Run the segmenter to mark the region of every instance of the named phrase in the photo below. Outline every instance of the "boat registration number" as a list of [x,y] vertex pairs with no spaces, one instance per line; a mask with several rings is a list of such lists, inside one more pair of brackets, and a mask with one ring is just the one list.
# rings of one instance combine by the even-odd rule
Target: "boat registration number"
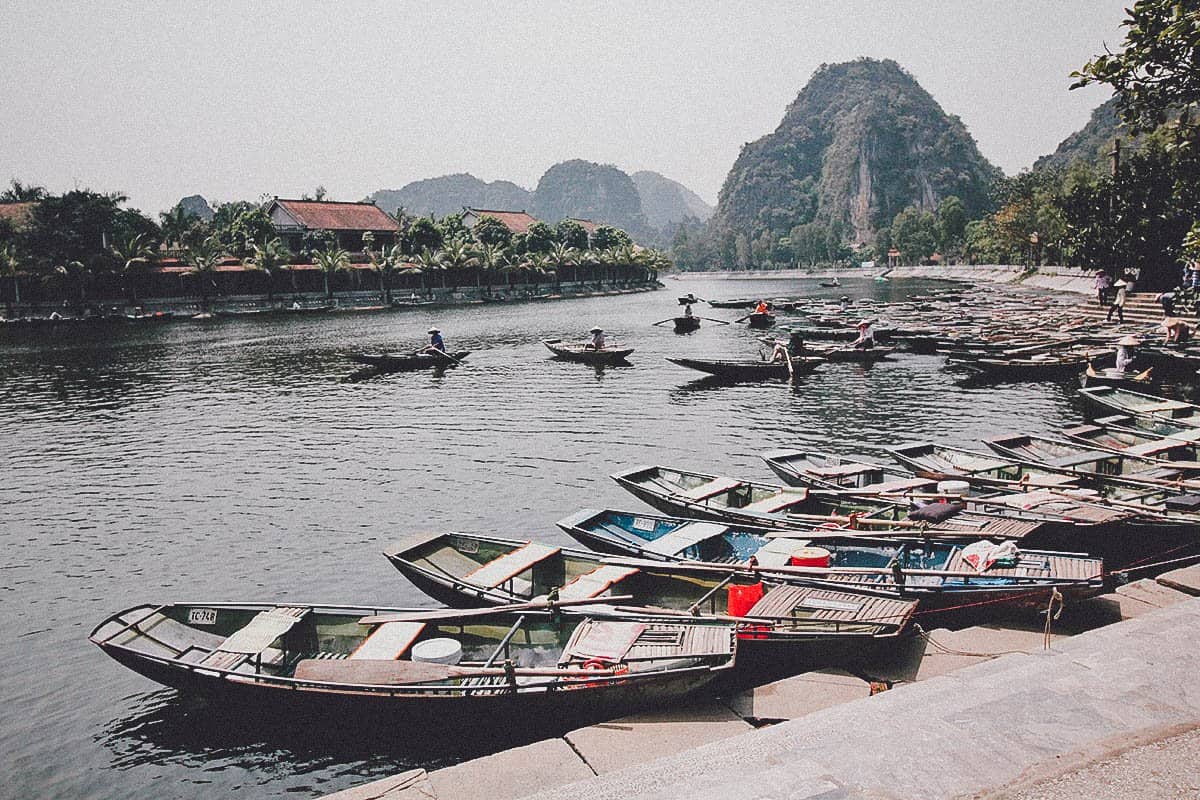
[[203,625],[212,625],[216,624],[217,618],[217,613],[215,609],[194,608],[189,610],[188,619],[188,624]]

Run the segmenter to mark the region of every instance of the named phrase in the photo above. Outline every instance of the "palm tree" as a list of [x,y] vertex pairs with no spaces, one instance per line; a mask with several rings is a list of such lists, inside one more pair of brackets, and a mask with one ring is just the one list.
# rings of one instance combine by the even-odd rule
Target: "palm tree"
[[505,263],[507,251],[503,245],[495,244],[485,244],[478,249],[477,254],[480,269],[479,269],[477,285],[481,285],[486,274],[487,280],[487,294],[491,294],[491,275]]
[[120,276],[133,304],[137,305],[137,279],[139,275],[153,260],[155,256],[155,250],[150,243],[150,240],[146,233],[138,234],[123,242],[118,242],[110,247],[110,251],[120,265]]
[[11,278],[13,285],[13,297],[7,305],[7,314],[11,317],[14,305],[20,305],[21,301],[18,274],[18,269],[20,262],[15,244],[7,242],[0,250],[0,277]]
[[528,261],[533,279],[533,287],[532,292],[535,296],[539,292],[540,277],[553,278],[557,279],[557,275],[552,258],[549,254],[535,253],[537,254],[531,254]]
[[207,310],[209,305],[208,294],[209,286],[216,287],[215,275],[217,266],[221,258],[221,251],[219,243],[214,237],[210,237],[194,245],[188,247],[184,252],[183,261],[190,268],[183,275],[197,278],[203,310]]
[[45,188],[32,185],[22,184],[18,179],[12,179],[9,188],[0,194],[0,202],[24,202],[39,201],[45,199],[48,194]]
[[[440,271],[444,273],[445,269],[440,257],[440,253],[425,249],[419,254],[415,258],[419,273],[423,275],[432,271]],[[424,278],[422,278],[422,290],[423,292],[428,288]],[[443,288],[445,288],[445,279],[443,275]]]
[[393,302],[392,293],[392,276],[397,273],[408,274],[419,271],[412,268],[403,266],[406,260],[402,245],[398,244],[382,250],[382,260],[376,261],[372,256],[372,263],[379,276],[385,304],[390,306]]
[[577,268],[579,263],[579,252],[574,248],[568,246],[562,243],[555,243],[546,255],[547,261],[554,269],[556,276],[561,276],[561,272],[568,267]]
[[447,243],[438,254],[439,262],[445,267],[448,274],[454,277],[455,288],[457,288],[457,273],[470,268],[478,266],[479,262],[475,249],[470,243],[460,240]]
[[319,269],[323,273],[325,292],[327,300],[333,300],[333,295],[331,279],[339,271],[346,271],[349,267],[350,261],[348,252],[338,247],[331,246],[325,250],[314,252],[314,259]]
[[187,213],[181,205],[178,204],[168,211],[160,213],[160,226],[163,236],[164,243],[178,247],[183,245],[186,234],[192,226],[197,217]]
[[91,271],[82,261],[72,260],[56,267],[54,271],[66,284],[75,283],[79,292],[79,306],[86,306],[86,284],[91,275]]
[[243,263],[252,270],[263,272],[267,278],[268,304],[273,304],[273,294],[274,272],[286,263],[291,257],[291,253],[280,238],[275,237],[262,244],[251,243],[251,255]]

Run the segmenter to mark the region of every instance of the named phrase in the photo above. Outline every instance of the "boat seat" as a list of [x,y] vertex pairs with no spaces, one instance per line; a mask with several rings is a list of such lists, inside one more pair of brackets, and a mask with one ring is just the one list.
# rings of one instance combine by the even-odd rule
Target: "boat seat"
[[916,477],[912,478],[898,479],[877,484],[866,487],[880,493],[901,493],[931,487],[935,487],[935,482],[922,478]]
[[692,489],[681,493],[684,498],[692,500],[704,500],[742,486],[744,482],[736,479],[724,477],[718,477]]
[[347,657],[352,660],[395,660],[402,656],[425,628],[425,624],[418,622],[403,622],[398,621],[384,623],[375,628]]
[[485,564],[463,577],[471,583],[494,588],[524,572],[539,562],[559,553],[561,548],[543,545],[533,542],[529,542],[504,555]]
[[228,670],[233,669],[252,655],[262,653],[277,639],[285,634],[309,612],[308,607],[277,607],[259,613],[245,626],[229,636],[211,653],[199,663],[205,666]]
[[674,556],[703,541],[720,535],[729,530],[727,526],[721,523],[696,521],[683,524],[667,534],[649,542],[643,547],[646,551],[665,556]]
[[774,513],[783,511],[795,505],[806,502],[808,497],[807,492],[781,492],[743,507],[738,511],[753,513]]
[[615,584],[626,578],[639,572],[637,568],[614,565],[602,565],[590,571],[577,576],[562,586],[559,592],[559,600],[577,600],[595,598],[607,591]]
[[584,662],[594,659],[600,659],[612,662],[619,662],[648,627],[644,622],[587,619],[578,626],[565,647],[559,661],[560,665],[580,661]]
[[797,550],[810,544],[812,540],[779,537],[770,539],[767,544],[760,548],[754,555],[761,567],[788,567],[792,556]]

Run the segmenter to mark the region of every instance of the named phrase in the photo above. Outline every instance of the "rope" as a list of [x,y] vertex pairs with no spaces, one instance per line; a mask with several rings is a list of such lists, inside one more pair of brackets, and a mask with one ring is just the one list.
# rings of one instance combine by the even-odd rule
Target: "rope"
[[[1052,588],[1050,597],[1046,612],[1046,619],[1044,631],[1043,648],[1048,650],[1050,646],[1051,622],[1060,618],[1064,607],[1063,597],[1057,588]],[[1059,606],[1056,612],[1054,608],[1056,601]]]

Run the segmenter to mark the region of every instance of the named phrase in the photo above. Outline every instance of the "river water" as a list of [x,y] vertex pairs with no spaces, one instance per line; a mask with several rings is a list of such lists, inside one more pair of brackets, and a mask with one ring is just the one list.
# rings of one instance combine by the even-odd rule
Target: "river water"
[[[459,529],[568,543],[552,523],[582,507],[640,507],[607,477],[613,471],[645,462],[769,480],[760,451],[795,445],[870,454],[885,444],[933,438],[958,444],[1011,430],[1049,429],[1080,415],[1070,385],[1018,384],[965,388],[937,357],[905,354],[878,366],[825,365],[793,391],[781,385],[711,386],[662,359],[669,355],[744,357],[759,347],[746,327],[709,324],[688,337],[649,323],[678,313],[674,297],[688,291],[709,298],[841,294],[897,299],[946,287],[935,283],[846,281],[842,289],[818,289],[814,280],[742,280],[708,278],[672,281],[660,292],[535,304],[297,318],[182,322],[157,326],[0,332],[0,524],[4,554],[0,585],[0,797],[205,798],[237,792],[256,797],[312,797],[414,766],[437,766],[471,754],[430,742],[423,731],[361,736],[350,719],[315,729],[208,706],[161,688],[114,663],[86,640],[91,627],[112,612],[143,602],[252,599],[395,605],[426,603],[379,555],[388,542],[416,531]],[[416,347],[432,323],[443,329],[450,348],[472,350],[466,366],[443,374],[411,373],[351,381],[346,352]],[[583,335],[595,323],[635,350],[631,366],[604,370],[551,360],[540,339]],[[732,320],[744,312],[699,307],[701,315]]]

